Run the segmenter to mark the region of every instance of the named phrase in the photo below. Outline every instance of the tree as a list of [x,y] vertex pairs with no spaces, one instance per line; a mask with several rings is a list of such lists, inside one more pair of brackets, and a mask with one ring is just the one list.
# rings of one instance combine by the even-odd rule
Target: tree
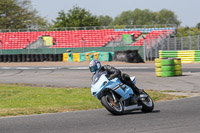
[[119,16],[115,17],[113,24],[116,25],[145,25],[152,24],[153,15],[152,11],[148,10],[149,9],[141,10],[137,8],[133,11],[130,11],[132,10],[122,12]]
[[121,14],[116,17],[115,18],[112,24],[113,25],[131,25],[134,20],[132,13],[132,11],[128,10],[130,11],[125,11],[121,13]]
[[200,21],[196,26],[196,29],[197,27],[200,31]]
[[113,18],[107,15],[103,16],[104,15],[100,15],[99,17],[98,15],[99,24],[102,26],[107,26],[111,24],[113,20]]
[[37,15],[37,11],[36,10],[32,8],[30,0],[1,0],[0,3],[0,28],[3,29],[12,29],[29,28],[38,28],[42,27],[47,26],[47,21],[43,18]]
[[73,6],[73,9],[70,9],[67,14],[66,12],[65,14],[64,10],[61,10],[58,14],[58,16],[55,21],[52,22],[54,23],[53,27],[76,27],[93,26],[98,26],[100,25],[98,21],[97,16],[91,14],[90,12],[83,8],[81,8],[77,6]]
[[151,11],[148,9],[141,10],[137,8],[137,9],[134,10],[132,14],[133,14],[134,22],[135,25],[148,25],[154,23],[152,21],[153,15],[152,11]]
[[147,9],[142,10],[137,8],[133,11],[130,11],[132,10],[122,12],[119,16],[115,17],[115,18],[112,24],[115,25],[128,25],[132,24],[137,25],[142,25],[159,24],[173,24],[180,25],[181,22],[178,19],[177,15],[172,11],[165,9],[160,10],[159,12],[154,12]]
[[158,15],[157,20],[156,19],[157,24],[175,24],[179,26],[181,22],[180,20],[179,22],[177,15],[174,15],[176,14],[172,11],[165,9],[163,9],[159,11]]

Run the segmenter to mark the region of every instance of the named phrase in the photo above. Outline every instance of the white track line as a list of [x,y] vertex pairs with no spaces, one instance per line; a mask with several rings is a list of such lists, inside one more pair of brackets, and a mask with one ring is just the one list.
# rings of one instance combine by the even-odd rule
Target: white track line
[[[34,70],[32,69],[36,70],[34,69],[49,70],[63,69],[66,68],[64,69],[77,70],[87,70],[88,69],[89,71],[89,67],[68,67],[70,68],[66,67],[0,67],[0,70],[11,70],[9,69],[18,70]],[[115,68],[122,69],[147,69],[152,67],[117,67]]]
[[[147,69],[151,67],[117,67],[115,68],[122,69]],[[79,70],[85,70],[90,68],[88,67],[72,67],[67,69],[76,70],[78,69]]]

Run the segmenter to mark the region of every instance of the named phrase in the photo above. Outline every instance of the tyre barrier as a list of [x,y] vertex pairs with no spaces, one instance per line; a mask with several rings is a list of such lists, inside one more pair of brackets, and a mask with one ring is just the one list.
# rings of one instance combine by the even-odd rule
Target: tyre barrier
[[172,59],[162,59],[161,61],[161,65],[164,66],[173,66],[174,64],[174,60]]
[[155,69],[156,75],[157,77],[161,77],[162,75],[162,70],[161,65],[162,67],[161,63],[162,59],[157,58],[156,60],[155,58]]
[[174,76],[174,60],[172,59],[162,59],[161,64],[163,65],[161,66],[162,72],[162,77],[170,77]]
[[62,61],[63,55],[61,54],[15,54],[11,55],[0,55],[0,62],[41,62],[48,61],[52,62],[57,61]]
[[143,62],[143,61],[138,52],[138,50],[127,50],[125,51],[118,51],[114,52],[114,61],[119,61],[132,63],[136,63]]
[[175,76],[181,76],[182,74],[182,70],[181,59],[179,58],[174,58],[174,66],[175,64],[174,68]]
[[200,63],[200,50],[185,50],[169,51],[159,50],[159,58],[180,58],[182,63]]
[[165,71],[163,72],[170,71],[174,71],[175,69],[175,67],[173,66],[161,66],[161,71]]
[[155,62],[155,68],[156,76],[159,77],[167,77],[180,76],[182,75],[182,71],[181,60],[180,58],[164,58],[162,59],[158,58],[154,60]]
[[157,58],[155,59],[155,63],[161,63],[161,60],[163,59]]

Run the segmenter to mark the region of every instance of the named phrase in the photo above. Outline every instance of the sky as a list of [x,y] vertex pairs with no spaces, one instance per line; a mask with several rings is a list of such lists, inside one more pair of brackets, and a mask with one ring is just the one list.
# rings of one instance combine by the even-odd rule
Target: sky
[[33,8],[34,8],[38,11],[40,16],[45,17],[51,22],[51,20],[55,20],[58,16],[58,12],[64,9],[66,13],[68,10],[73,8],[74,5],[76,5],[80,7],[80,8],[84,8],[94,15],[107,15],[112,17],[113,18],[119,15],[124,11],[128,11],[129,10],[133,11],[137,8],[142,9],[148,9],[152,11],[159,11],[164,8],[173,11],[178,16],[178,20],[181,20],[181,26],[186,26],[195,27],[200,21],[200,0],[31,0],[32,2]]

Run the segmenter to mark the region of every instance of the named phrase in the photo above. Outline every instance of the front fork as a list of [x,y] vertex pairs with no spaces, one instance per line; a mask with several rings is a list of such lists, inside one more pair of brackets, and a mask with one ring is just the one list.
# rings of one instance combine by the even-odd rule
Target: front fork
[[117,102],[117,100],[112,90],[111,92],[110,90],[110,94],[111,93],[115,103]]

